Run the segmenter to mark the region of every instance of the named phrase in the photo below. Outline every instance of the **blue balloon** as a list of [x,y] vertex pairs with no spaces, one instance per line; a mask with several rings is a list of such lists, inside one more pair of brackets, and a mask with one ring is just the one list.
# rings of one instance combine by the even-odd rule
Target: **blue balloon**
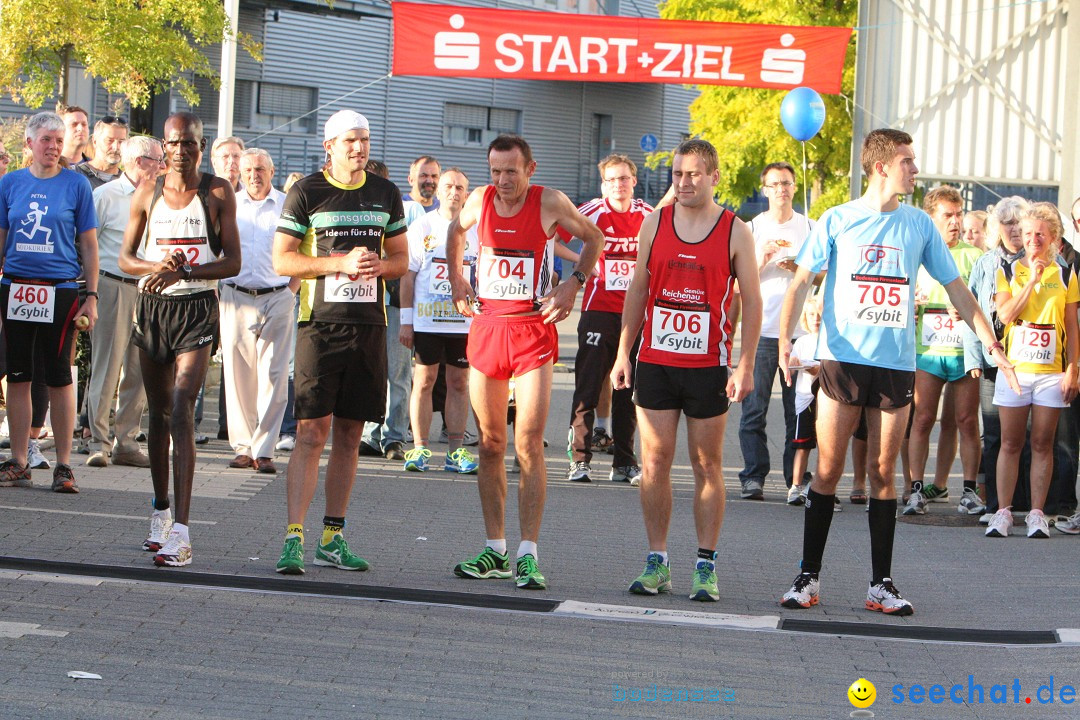
[[808,87],[798,87],[790,91],[781,103],[780,116],[783,126],[793,138],[799,141],[805,141],[814,137],[821,129],[825,121],[826,114],[823,99],[816,91]]

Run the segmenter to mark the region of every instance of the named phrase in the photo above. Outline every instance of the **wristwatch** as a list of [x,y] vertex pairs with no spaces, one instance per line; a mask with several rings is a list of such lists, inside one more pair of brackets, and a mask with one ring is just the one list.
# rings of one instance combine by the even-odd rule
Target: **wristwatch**
[[192,266],[189,264],[185,264],[180,267],[182,278],[186,281],[191,279],[192,270]]
[[570,275],[579,282],[581,286],[585,285],[587,280],[587,276],[579,270],[576,270]]

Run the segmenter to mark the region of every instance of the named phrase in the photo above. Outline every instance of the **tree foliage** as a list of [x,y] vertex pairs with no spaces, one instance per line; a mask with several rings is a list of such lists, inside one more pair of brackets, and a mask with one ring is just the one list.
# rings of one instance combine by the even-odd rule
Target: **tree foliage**
[[[723,86],[702,86],[700,96],[691,104],[691,134],[703,137],[716,145],[720,156],[720,178],[718,200],[736,208],[758,188],[760,169],[769,162],[786,160],[796,167],[801,175],[802,145],[789,136],[780,121],[780,105],[787,91]],[[858,0],[667,0],[661,7],[661,16],[666,19],[774,24],[854,27],[856,21]],[[851,108],[844,96],[822,95],[826,108],[826,120],[820,134],[806,143],[812,216],[816,217],[826,209],[847,200],[852,126]],[[855,46],[853,34],[843,70],[842,89],[845,96],[853,98]],[[808,181],[798,177],[800,184]]]
[[[221,42],[233,33],[220,0],[57,0],[44,4],[37,0],[3,0],[0,10],[0,88],[29,107],[39,107],[56,92],[58,80],[69,59],[83,64],[88,73],[101,79],[108,92],[126,95],[134,106],[146,107],[153,92],[175,86],[188,102],[198,103],[198,95],[187,77],[192,73],[209,77],[217,76],[201,48]],[[262,49],[248,36],[238,33],[237,41],[256,58]]]

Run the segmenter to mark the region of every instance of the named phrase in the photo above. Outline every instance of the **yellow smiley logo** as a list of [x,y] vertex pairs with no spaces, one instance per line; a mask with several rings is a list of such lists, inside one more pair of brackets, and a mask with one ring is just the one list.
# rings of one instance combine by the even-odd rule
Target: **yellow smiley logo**
[[849,700],[854,707],[862,709],[870,707],[876,701],[876,688],[872,683],[864,678],[860,678],[853,683],[848,689],[848,696]]

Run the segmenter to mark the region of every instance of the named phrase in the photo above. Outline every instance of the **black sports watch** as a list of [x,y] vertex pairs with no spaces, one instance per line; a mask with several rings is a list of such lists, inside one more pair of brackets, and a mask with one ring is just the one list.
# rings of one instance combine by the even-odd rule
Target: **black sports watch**
[[180,267],[183,280],[187,281],[191,279],[192,270],[192,266],[190,264],[186,264]]
[[570,275],[579,282],[582,287],[586,284],[587,278],[585,274],[579,270],[576,270]]

